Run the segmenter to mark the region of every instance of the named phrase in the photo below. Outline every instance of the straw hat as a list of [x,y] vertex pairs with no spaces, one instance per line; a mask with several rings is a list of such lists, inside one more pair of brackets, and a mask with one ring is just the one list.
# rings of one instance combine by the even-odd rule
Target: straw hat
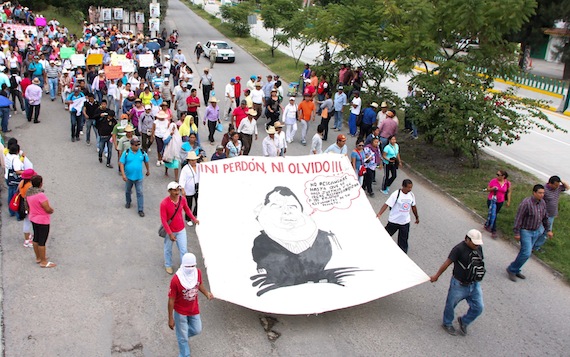
[[267,134],[275,134],[276,132],[274,127],[272,126],[268,126],[270,127],[266,130]]
[[209,100],[210,103],[217,103],[218,101],[215,97],[211,97]]
[[248,115],[255,116],[257,115],[257,111],[253,109],[249,109],[247,113]]

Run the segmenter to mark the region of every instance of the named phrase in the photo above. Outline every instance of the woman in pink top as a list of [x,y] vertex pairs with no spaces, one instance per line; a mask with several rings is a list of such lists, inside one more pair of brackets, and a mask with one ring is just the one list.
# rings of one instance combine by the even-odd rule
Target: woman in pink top
[[36,257],[36,262],[43,268],[52,268],[56,266],[56,264],[46,259],[46,249],[45,245],[49,236],[50,222],[50,216],[54,211],[49,202],[42,188],[43,184],[43,180],[42,176],[37,175],[32,177],[31,181],[32,185],[27,191],[26,196],[26,200],[29,207],[29,218],[32,223],[34,233],[33,242],[33,246]]
[[495,199],[496,201],[496,211],[495,215],[490,215],[485,225],[486,230],[492,233],[492,237],[496,238],[496,217],[504,203],[506,198],[507,207],[510,206],[512,190],[511,183],[507,180],[508,174],[505,170],[498,170],[497,177],[491,180],[488,185],[487,190],[489,193],[487,201],[487,206],[488,208]]

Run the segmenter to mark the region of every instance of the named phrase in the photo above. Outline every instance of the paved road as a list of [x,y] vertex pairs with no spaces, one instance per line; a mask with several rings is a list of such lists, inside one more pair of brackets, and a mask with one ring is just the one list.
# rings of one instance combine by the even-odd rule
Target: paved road
[[[54,269],[40,269],[34,264],[33,253],[22,245],[21,225],[2,211],[2,277],[4,293],[5,356],[177,356],[176,334],[168,329],[166,315],[167,289],[170,278],[163,270],[162,245],[157,236],[159,202],[166,194],[166,184],[171,180],[155,167],[151,168],[151,175],[145,182],[145,218],[138,217],[135,209],[124,209],[123,184],[116,172],[98,163],[94,147],[69,141],[69,118],[59,104],[44,100],[40,125],[29,125],[20,114],[12,118],[11,127],[40,174],[44,175],[46,192],[55,210],[47,253],[58,266]],[[507,243],[484,237],[488,272],[483,285],[486,307],[484,314],[472,327],[472,336],[450,337],[439,327],[450,273],[446,273],[436,285],[427,283],[364,305],[316,316],[276,316],[279,321],[275,327],[282,335],[275,343],[269,342],[259,322],[262,314],[222,301],[201,299],[204,332],[190,342],[195,356],[367,356],[390,355],[567,355],[570,313],[569,287],[538,262],[530,261],[525,268],[528,281],[513,283],[507,280],[504,269],[516,254],[516,248]],[[481,226],[478,221],[429,185],[412,176],[422,222],[412,228],[410,257],[429,274],[433,274],[451,249],[469,228]],[[222,37],[176,0],[171,0],[167,22],[177,27],[182,37],[182,47],[188,55],[196,42]],[[238,61],[234,64],[217,64],[213,74],[220,84],[235,74],[266,73],[263,68],[237,48]],[[202,260],[194,229],[189,229],[189,248]],[[294,156],[306,153],[308,148],[293,144],[289,150]],[[383,202],[383,196],[370,201],[376,210]],[[260,141],[254,144],[253,154],[260,154]],[[406,171],[399,173],[398,181],[408,176]],[[227,203],[220,202],[220,212]]]

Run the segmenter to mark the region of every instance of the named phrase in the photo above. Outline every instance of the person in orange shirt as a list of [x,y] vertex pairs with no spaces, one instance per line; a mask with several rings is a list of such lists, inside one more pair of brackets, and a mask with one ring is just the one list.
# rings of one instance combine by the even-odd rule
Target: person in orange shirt
[[311,95],[305,94],[304,99],[298,106],[298,117],[300,121],[301,125],[301,141],[302,145],[306,146],[306,137],[308,129],[308,125],[311,120],[315,122],[315,105],[312,99]]

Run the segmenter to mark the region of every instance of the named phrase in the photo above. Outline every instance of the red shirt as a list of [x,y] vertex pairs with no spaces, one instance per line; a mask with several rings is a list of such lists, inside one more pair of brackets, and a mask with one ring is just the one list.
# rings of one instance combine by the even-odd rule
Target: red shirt
[[181,315],[188,316],[198,315],[199,313],[198,297],[199,287],[202,282],[202,277],[200,269],[197,269],[198,273],[198,278],[196,286],[190,289],[185,289],[181,284],[177,275],[176,274],[172,277],[168,295],[169,298],[174,298],[174,310]]
[[[239,98],[241,94],[241,84],[240,82],[236,82],[234,85],[234,92],[235,98]],[[236,104],[239,105],[239,103]]]
[[193,96],[189,96],[186,100],[186,102],[188,106],[188,112],[191,113],[197,113],[197,111],[198,107],[190,107],[191,102],[192,103],[195,103],[200,104],[200,100],[199,100],[198,96],[194,97]]
[[232,115],[234,115],[236,118],[236,124],[235,129],[239,128],[239,126],[242,120],[247,117],[247,111],[250,109],[246,107],[244,110],[240,105],[233,110]]
[[160,215],[162,224],[167,234],[174,232],[182,231],[185,227],[185,223],[183,217],[183,210],[189,218],[190,217],[193,222],[195,218],[188,206],[186,199],[182,196],[179,197],[180,206],[174,217],[169,225],[167,220],[170,220],[174,213],[178,204],[177,202],[176,204],[170,199],[170,195],[162,200],[160,207]]
[[24,98],[25,96],[26,88],[32,83],[30,79],[27,77],[26,77],[22,79],[20,84],[22,91],[22,93],[24,94]]

